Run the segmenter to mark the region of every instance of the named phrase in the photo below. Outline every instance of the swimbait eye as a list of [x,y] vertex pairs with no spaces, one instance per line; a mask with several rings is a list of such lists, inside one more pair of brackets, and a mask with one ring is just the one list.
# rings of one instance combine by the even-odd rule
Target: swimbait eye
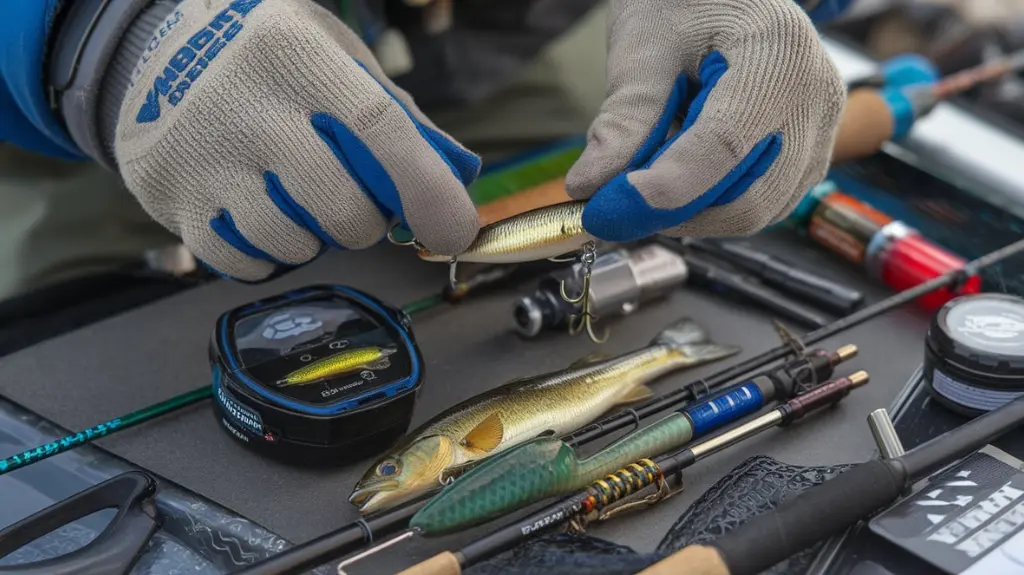
[[377,471],[378,475],[385,477],[389,477],[398,474],[398,465],[394,462],[389,460],[381,463],[378,467]]

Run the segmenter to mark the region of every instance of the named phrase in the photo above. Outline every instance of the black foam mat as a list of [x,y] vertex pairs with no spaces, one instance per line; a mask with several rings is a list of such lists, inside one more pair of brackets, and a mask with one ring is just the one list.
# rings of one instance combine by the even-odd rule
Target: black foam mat
[[[445,282],[446,267],[420,262],[407,250],[389,246],[361,252],[331,254],[275,282],[255,286],[217,282],[132,311],[0,359],[0,393],[66,427],[80,429],[208,383],[207,343],[217,316],[225,309],[293,287],[322,282],[342,283],[370,291],[392,304],[404,303],[433,292]],[[278,464],[247,451],[228,437],[216,423],[208,402],[100,441],[101,447],[210,498],[296,542],[320,535],[358,517],[345,499],[370,460],[332,470],[308,470]],[[874,380],[837,407],[789,429],[772,431],[695,466],[685,476],[686,490],[657,508],[618,518],[592,532],[640,550],[650,550],[687,505],[724,473],[750,455],[764,453],[793,464],[825,464],[865,460],[875,451],[864,419],[873,409],[889,406],[920,361],[927,316],[908,306],[821,345],[833,347],[852,342],[861,347],[861,356],[842,370],[869,369]],[[510,291],[416,317],[415,332],[426,359],[427,379],[415,411],[413,426],[457,402],[513,378],[559,368],[598,348],[583,336],[573,338],[560,334],[534,341],[523,341],[511,332],[511,304],[517,294]],[[694,290],[680,290],[664,302],[645,307],[627,319],[606,321],[613,333],[602,351],[619,353],[644,345],[666,324],[687,314],[706,326],[716,341],[743,346],[742,359],[779,344],[769,315],[743,304]],[[782,234],[758,239],[758,246],[807,263],[866,290],[875,301],[887,293],[867,284],[855,270],[833,257]],[[402,546],[349,571],[356,574],[394,571],[480,533],[472,533]],[[662,378],[653,387],[661,393],[727,366],[729,361]]]

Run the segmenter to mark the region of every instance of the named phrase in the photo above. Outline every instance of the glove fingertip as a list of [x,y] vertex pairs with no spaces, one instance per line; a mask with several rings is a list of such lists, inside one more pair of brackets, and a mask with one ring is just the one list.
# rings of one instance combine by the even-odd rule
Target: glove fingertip
[[446,232],[441,242],[448,244],[449,253],[461,253],[468,249],[477,238],[480,228],[480,217],[474,205],[467,198],[465,205],[458,209],[451,209],[451,218],[444,227]]
[[590,129],[586,148],[567,176],[566,182],[568,195],[578,200],[588,198],[621,173],[634,171],[647,167],[661,154],[675,119],[686,107],[689,89],[689,80],[686,74],[679,74],[674,77],[665,100],[661,103],[655,98],[644,98],[644,104],[639,106],[633,101],[606,100],[606,108],[598,117]]
[[435,197],[435,201],[421,209],[412,211],[407,227],[411,231],[417,242],[433,253],[451,256],[465,252],[476,239],[480,229],[480,217],[475,206],[464,190],[451,189],[448,193]]
[[576,200],[585,200],[593,196],[604,184],[609,182],[619,172],[616,168],[609,166],[604,169],[600,168],[602,163],[592,145],[588,145],[581,156],[570,169],[566,175],[565,183],[567,195]]
[[900,88],[923,84],[930,84],[940,79],[941,71],[925,56],[913,53],[906,53],[895,56],[882,64],[882,70],[885,80],[886,86]]
[[435,233],[424,236],[417,235],[415,240],[432,253],[453,256],[463,253],[470,247],[477,236],[479,226],[473,226],[454,224],[443,225],[443,235]]
[[636,188],[630,183],[626,174],[620,174],[595,193],[584,208],[582,222],[587,231],[602,240],[613,242],[634,241],[654,234],[660,229],[659,222],[662,218],[655,213],[663,211],[651,207]]

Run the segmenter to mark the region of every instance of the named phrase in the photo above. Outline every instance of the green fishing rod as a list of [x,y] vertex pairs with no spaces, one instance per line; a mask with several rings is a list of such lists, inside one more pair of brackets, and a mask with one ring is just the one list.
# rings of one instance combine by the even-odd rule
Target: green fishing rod
[[207,385],[202,387],[100,424],[9,457],[0,461],[0,475],[2,475],[75,448],[111,434],[130,428],[168,413],[176,411],[211,397],[211,386]]
[[[205,385],[182,394],[110,420],[0,460],[0,476],[113,434],[177,411],[212,397],[213,386]],[[414,315],[436,308],[445,303],[457,304],[469,297],[529,275],[535,275],[550,270],[550,266],[546,264],[535,266],[526,265],[494,267],[483,269],[452,287],[447,284],[442,292],[409,303],[401,308],[405,314]]]

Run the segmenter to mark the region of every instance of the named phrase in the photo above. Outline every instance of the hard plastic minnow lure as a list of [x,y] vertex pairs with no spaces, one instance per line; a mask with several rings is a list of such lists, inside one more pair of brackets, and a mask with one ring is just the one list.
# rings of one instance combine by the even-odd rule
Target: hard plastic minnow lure
[[315,383],[360,369],[381,369],[388,366],[388,356],[395,354],[395,349],[368,346],[339,352],[318,360],[292,372],[275,383],[279,387],[299,386]]
[[528,211],[483,227],[474,241],[463,253],[446,255],[432,252],[421,245],[416,240],[398,241],[391,232],[388,239],[397,245],[412,245],[418,248],[420,258],[426,261],[449,263],[451,285],[456,285],[456,272],[458,262],[500,264],[512,264],[547,259],[558,261],[572,261],[559,258],[568,254],[577,254],[584,267],[583,284],[580,294],[573,296],[567,295],[563,281],[561,295],[568,303],[579,304],[581,312],[570,323],[570,333],[575,335],[585,330],[595,343],[603,342],[607,336],[596,336],[592,323],[597,319],[590,311],[590,287],[591,269],[596,258],[596,239],[583,228],[582,219],[585,202],[566,202]]
[[690,319],[668,326],[648,347],[612,359],[586,358],[561,371],[512,381],[461,403],[440,414],[410,434],[367,471],[355,488],[349,500],[365,514],[389,508],[429,492],[478,461],[539,436],[561,436],[587,423],[614,406],[646,399],[652,394],[645,384],[664,374],[731,356],[739,348],[708,343],[705,331]]
[[520,263],[553,258],[580,251],[586,243],[596,240],[582,226],[582,215],[585,202],[566,202],[536,209],[505,219],[483,227],[472,244],[463,253],[454,255],[436,254],[417,244],[420,259],[432,262],[451,262],[454,258],[457,262],[503,264]]

